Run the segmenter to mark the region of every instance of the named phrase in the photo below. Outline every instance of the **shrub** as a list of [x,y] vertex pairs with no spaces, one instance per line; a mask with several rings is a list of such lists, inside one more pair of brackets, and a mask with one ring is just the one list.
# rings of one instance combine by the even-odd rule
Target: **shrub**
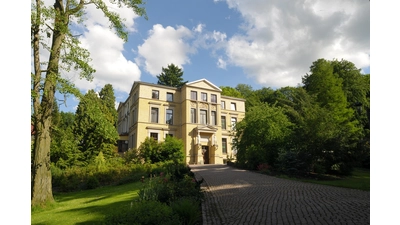
[[[138,192],[139,199],[143,201],[148,200],[154,200],[159,201],[165,203],[169,203],[177,199],[185,197],[190,197],[199,202],[203,199],[203,194],[200,189],[200,185],[202,181],[196,181],[193,173],[192,173],[184,167],[176,165],[172,171],[171,167],[167,168],[167,173],[162,172],[157,176],[153,176],[147,179],[142,189]],[[186,173],[181,172],[186,170]]]
[[199,202],[193,199],[189,198],[181,198],[171,203],[170,205],[174,213],[177,214],[181,222],[181,224],[190,225],[198,224],[200,220],[202,214],[201,213],[201,206]]
[[158,201],[164,203],[169,203],[170,200],[174,198],[173,183],[174,182],[170,182],[170,176],[168,175],[164,176],[162,172],[159,176],[155,176],[150,178],[144,186],[139,192],[138,195],[140,200],[143,201]]
[[261,172],[262,173],[266,173],[267,175],[270,171],[270,166],[266,163],[261,163],[263,164],[259,164],[257,167],[257,170]]
[[87,183],[87,189],[94,189],[100,186],[100,182],[98,180],[95,176],[89,176]]
[[138,202],[132,202],[130,208],[122,209],[117,211],[111,215],[105,218],[105,224],[134,225],[158,225],[156,224],[173,225],[182,224],[177,214],[174,214],[172,209],[167,204],[155,201],[140,201]]

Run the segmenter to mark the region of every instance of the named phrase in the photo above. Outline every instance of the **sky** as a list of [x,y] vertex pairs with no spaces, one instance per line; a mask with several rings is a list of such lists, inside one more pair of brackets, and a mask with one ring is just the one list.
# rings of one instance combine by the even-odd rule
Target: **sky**
[[[82,93],[86,93],[89,88],[99,92],[105,84],[112,84],[116,98],[116,106],[127,99],[130,90],[134,81],[157,83],[157,76],[170,64],[174,64],[183,69],[183,79],[188,82],[204,78],[218,86],[227,86],[234,87],[238,84],[248,84],[255,90],[265,87],[275,89],[287,86],[297,86],[301,84],[301,77],[307,74],[313,62],[320,58],[331,59],[344,59],[352,62],[365,73],[369,73],[370,65],[370,2],[365,0],[324,1],[318,0],[172,0],[168,1],[147,1],[144,6],[149,20],[138,16],[128,9],[120,9],[110,4],[110,6],[124,18],[129,32],[128,42],[124,43],[109,27],[108,21],[99,10],[92,6],[87,7],[85,26],[74,24],[74,33],[80,36],[81,45],[90,51],[93,66],[96,70],[93,81],[80,80],[78,74],[73,72],[64,72],[63,76],[75,83]],[[63,105],[64,96],[57,96],[60,100],[60,110],[74,112],[79,101],[74,97],[69,95]],[[46,0],[51,4],[53,0]]]

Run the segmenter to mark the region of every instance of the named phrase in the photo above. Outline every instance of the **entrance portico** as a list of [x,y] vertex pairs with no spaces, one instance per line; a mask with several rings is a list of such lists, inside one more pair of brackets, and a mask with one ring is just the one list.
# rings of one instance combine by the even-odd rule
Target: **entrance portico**
[[197,135],[195,138],[195,143],[193,151],[195,156],[199,156],[200,157],[195,157],[195,164],[215,164],[215,161],[216,151],[218,147],[216,135],[218,128],[215,127],[210,125],[206,125],[202,126],[198,126],[193,130]]

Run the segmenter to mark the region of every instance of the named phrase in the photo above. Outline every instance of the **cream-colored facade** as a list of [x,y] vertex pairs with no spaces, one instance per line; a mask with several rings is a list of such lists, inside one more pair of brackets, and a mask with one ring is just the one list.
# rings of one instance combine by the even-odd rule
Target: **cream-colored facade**
[[135,82],[128,98],[124,103],[120,103],[118,109],[118,131],[120,135],[119,148],[120,151],[125,151],[129,148],[138,148],[146,137],[152,137],[159,141],[163,141],[168,134],[183,140],[185,147],[185,159],[187,164],[222,164],[226,163],[228,157],[234,156],[235,152],[232,147],[232,128],[236,122],[241,121],[245,115],[245,100],[240,98],[236,98],[225,96],[221,96],[221,89],[204,78],[196,81],[190,82],[179,88],[142,82]]

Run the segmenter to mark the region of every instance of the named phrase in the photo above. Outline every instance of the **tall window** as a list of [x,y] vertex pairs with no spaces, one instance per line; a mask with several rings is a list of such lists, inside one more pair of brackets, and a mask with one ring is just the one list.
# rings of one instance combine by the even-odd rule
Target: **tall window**
[[158,141],[158,133],[150,133],[150,137],[157,141]]
[[221,116],[221,125],[223,130],[226,130],[226,117],[225,116]]
[[211,125],[216,125],[216,111],[211,111]]
[[231,110],[235,110],[236,112],[236,103],[232,102],[231,103]]
[[159,99],[159,91],[157,90],[152,90],[152,98],[155,99]]
[[167,109],[166,112],[166,123],[170,125],[174,124],[173,123],[173,110],[171,109]]
[[207,110],[200,110],[200,123],[203,124],[207,124]]
[[173,100],[173,93],[171,93],[167,92],[167,99],[165,99],[169,102],[172,102]]
[[134,125],[132,124],[136,123],[136,119],[135,114],[136,116],[136,111],[137,110],[133,109],[131,115],[131,121],[130,125]]
[[156,123],[158,123],[158,108],[152,107],[151,110],[151,122]]
[[235,117],[232,117],[231,120],[231,129],[234,130],[235,128],[235,127],[237,120]]
[[203,101],[207,101],[207,93],[202,92],[201,95],[201,100]]
[[197,100],[197,92],[195,91],[191,91],[191,100]]
[[225,101],[221,101],[221,109],[225,109]]
[[222,138],[222,152],[223,154],[227,154],[227,139],[226,138]]
[[195,108],[191,108],[191,123],[196,123],[196,109]]
[[211,102],[213,103],[217,103],[217,95],[213,94],[211,94]]

